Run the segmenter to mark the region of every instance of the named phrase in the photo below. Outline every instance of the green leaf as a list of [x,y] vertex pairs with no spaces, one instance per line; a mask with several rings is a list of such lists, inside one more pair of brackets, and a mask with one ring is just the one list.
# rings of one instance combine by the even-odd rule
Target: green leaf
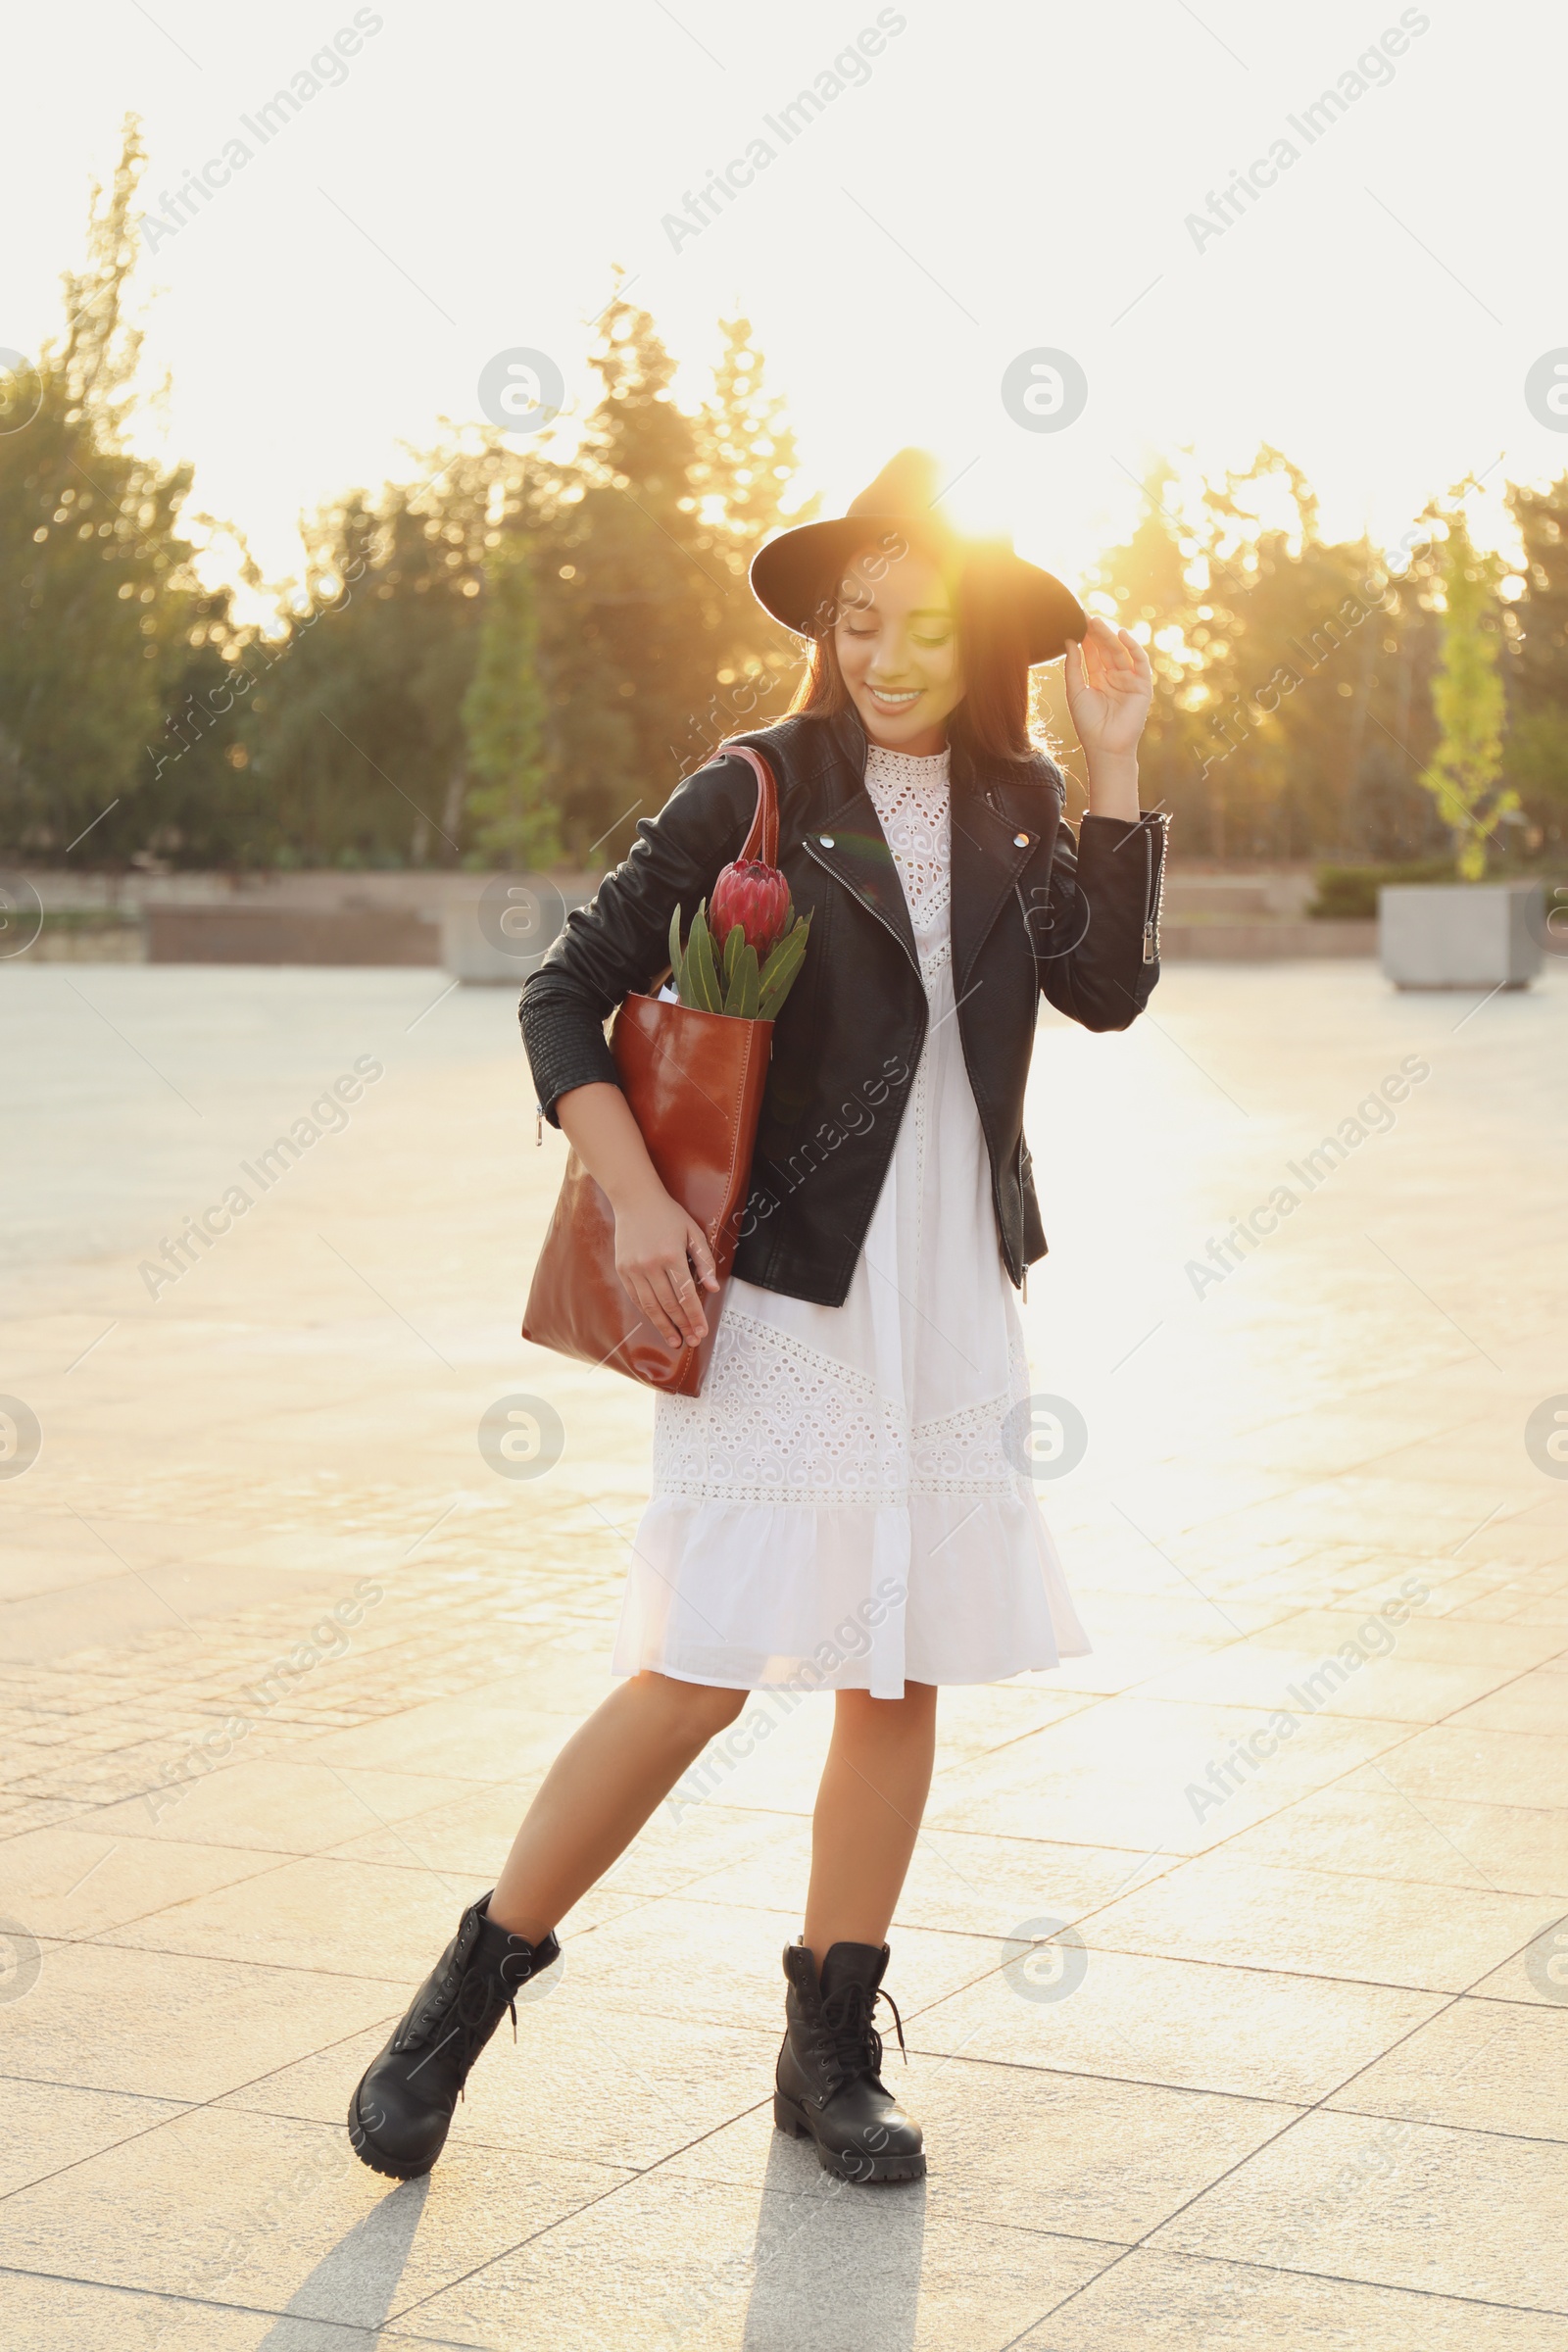
[[707,920],[705,903],[694,917],[687,942],[687,969],[691,987],[690,1002],[697,1008],[716,1013],[722,1011],[723,1000]]
[[681,948],[680,925],[680,908],[677,904],[671,918],[668,938],[672,983],[678,996],[684,1001],[684,960]]
[[[760,985],[759,962],[756,951],[742,936],[742,946],[733,958],[726,954],[726,965],[733,961],[734,969],[730,977],[724,1007],[725,1014],[751,1019],[759,1018]],[[741,928],[736,925],[729,936],[732,942]]]
[[801,921],[771,954],[760,975],[759,1017],[769,1020],[775,1017],[798,974],[805,958],[808,921]]
[[[793,980],[805,952],[809,929],[810,917],[797,919],[793,927],[771,952],[760,972],[760,994],[765,999],[781,974],[788,973],[788,981]],[[776,992],[781,1002],[783,991]]]
[[723,945],[723,975],[726,989],[733,984],[738,955],[746,943],[744,928],[739,924],[732,924]]

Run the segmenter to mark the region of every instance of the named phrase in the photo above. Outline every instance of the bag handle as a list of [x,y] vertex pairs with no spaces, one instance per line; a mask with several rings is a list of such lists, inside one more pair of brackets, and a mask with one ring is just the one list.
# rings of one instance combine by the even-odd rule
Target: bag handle
[[779,819],[775,780],[767,760],[751,746],[732,740],[720,745],[720,756],[738,759],[751,767],[757,777],[758,795],[756,811],[740,856],[741,860],[760,858],[770,867],[777,864]]

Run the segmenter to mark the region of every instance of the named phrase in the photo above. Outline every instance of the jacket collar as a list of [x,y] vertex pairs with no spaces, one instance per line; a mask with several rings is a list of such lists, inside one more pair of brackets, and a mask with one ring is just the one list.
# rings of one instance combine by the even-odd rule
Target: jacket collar
[[[1047,833],[1054,833],[1058,809],[1047,778],[1031,776],[1025,791],[1016,770],[975,754],[958,730],[950,741],[953,958],[956,991],[961,999],[967,976],[1002,908]],[[852,707],[821,721],[831,746],[824,776],[828,823],[808,841],[813,858],[841,880],[900,940],[913,964],[918,958],[903,887],[864,781],[868,743],[858,715]]]
[[917,971],[918,955],[904,889],[864,779],[868,743],[854,708],[830,716],[824,723],[831,750],[825,772],[825,823],[806,840],[813,860],[827,869],[895,935]]

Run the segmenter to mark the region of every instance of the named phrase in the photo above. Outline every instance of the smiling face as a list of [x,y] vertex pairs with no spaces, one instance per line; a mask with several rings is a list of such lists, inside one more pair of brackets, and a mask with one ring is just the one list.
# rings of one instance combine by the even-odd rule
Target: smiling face
[[832,640],[846,688],[873,745],[913,756],[930,756],[946,747],[946,720],[964,693],[952,596],[938,564],[912,549],[895,562],[870,554],[857,559],[845,574]]

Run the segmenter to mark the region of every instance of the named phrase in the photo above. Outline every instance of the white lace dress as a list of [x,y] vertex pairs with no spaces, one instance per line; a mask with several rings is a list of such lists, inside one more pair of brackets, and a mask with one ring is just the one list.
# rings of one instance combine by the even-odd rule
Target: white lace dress
[[956,1023],[949,924],[950,846],[947,753],[921,760],[870,749],[865,781],[906,891],[929,1006],[928,1034],[889,1169],[844,1306],[835,1309],[732,1280],[703,1396],[656,1399],[653,1496],[636,1536],[612,1665],[618,1675],[648,1670],[726,1688],[858,1688],[896,1698],[906,1682],[986,1684],[1088,1651],[1032,1483],[1009,1465],[1002,1424],[1030,1389],[1021,1327],[998,1246],[986,1150]]

